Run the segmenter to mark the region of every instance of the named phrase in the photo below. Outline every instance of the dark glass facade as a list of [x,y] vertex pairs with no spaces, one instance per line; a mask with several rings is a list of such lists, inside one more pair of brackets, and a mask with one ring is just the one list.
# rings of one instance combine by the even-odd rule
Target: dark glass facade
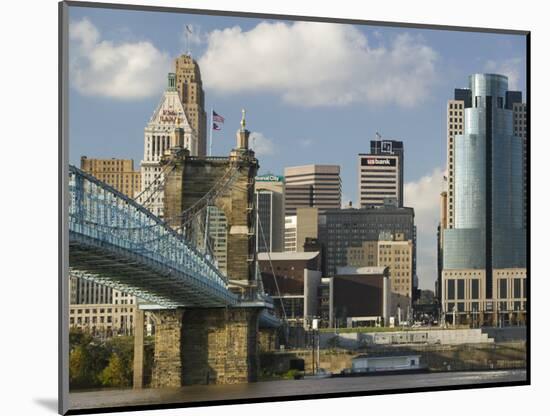
[[[347,247],[360,247],[364,241],[377,241],[381,232],[403,233],[405,240],[411,240],[415,246],[414,215],[414,209],[406,207],[400,208],[373,208],[328,210],[319,216],[319,239],[324,246],[323,269],[324,275],[333,276],[336,272],[336,267],[348,265],[347,252]],[[416,256],[413,252],[413,277],[415,274]]]

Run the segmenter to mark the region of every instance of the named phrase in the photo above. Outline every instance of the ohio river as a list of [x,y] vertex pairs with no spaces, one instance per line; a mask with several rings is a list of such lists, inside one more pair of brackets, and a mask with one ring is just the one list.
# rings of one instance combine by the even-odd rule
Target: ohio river
[[440,386],[463,385],[472,385],[489,383],[526,381],[526,370],[499,370],[491,371],[455,372],[376,376],[344,378],[332,378],[312,380],[282,380],[232,385],[190,386],[179,388],[148,389],[138,390],[109,390],[78,392],[70,393],[70,410],[110,407],[170,404],[192,405],[194,402],[199,403],[231,400],[256,399],[285,396],[299,396],[303,395],[354,392],[364,392],[376,390],[418,388],[427,388]]

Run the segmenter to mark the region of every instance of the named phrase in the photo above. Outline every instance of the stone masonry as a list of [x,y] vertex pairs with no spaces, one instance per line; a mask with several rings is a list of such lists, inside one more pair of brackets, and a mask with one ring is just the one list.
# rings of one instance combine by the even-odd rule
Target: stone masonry
[[[152,387],[178,387],[185,384],[229,384],[256,381],[259,366],[258,349],[258,324],[261,307],[229,307],[205,309],[167,310],[154,312],[156,323],[156,335]],[[228,280],[235,282],[234,288],[242,294],[252,293],[255,289],[255,269],[254,212],[253,208],[254,182],[259,165],[253,151],[248,148],[249,131],[245,129],[244,110],[240,129],[237,133],[237,144],[228,157],[191,157],[187,149],[173,148],[163,158],[161,164],[166,167],[164,190],[164,220],[173,227],[179,229],[186,223],[188,233],[190,227],[181,214],[192,207],[213,189],[217,190],[209,202],[222,210],[226,217],[228,226],[227,251],[227,270]],[[200,230],[191,230],[191,237],[200,244]],[[193,215],[201,215],[202,201],[197,209],[193,208]]]
[[155,345],[155,358],[153,370],[152,387],[177,387],[194,384],[230,384],[256,381],[259,367],[258,342],[258,320],[260,308],[218,308],[216,309],[186,309],[184,315],[181,310],[159,311],[154,313],[157,323],[157,329]]
[[151,386],[154,387],[180,387],[182,384],[182,352],[181,348],[182,334],[182,326],[184,311],[180,309],[175,310],[166,310],[156,311],[153,315],[156,321],[155,347],[153,372]]
[[[186,149],[172,149],[172,153],[164,157],[162,164],[171,164],[174,169],[169,169],[165,177],[165,184],[164,209],[165,219],[172,227],[180,227],[182,220],[181,213],[191,207],[212,189],[216,187],[229,172],[237,169],[238,173],[234,178],[229,189],[224,190],[213,202],[226,216],[228,229],[227,254],[228,258],[227,273],[229,279],[244,282],[252,282],[255,278],[255,250],[253,200],[254,196],[254,179],[257,173],[259,165],[253,151],[248,149],[248,141],[249,131],[242,129],[237,132],[237,148],[232,150],[229,157],[212,157],[202,158],[190,156]],[[196,238],[199,243],[201,238]]]

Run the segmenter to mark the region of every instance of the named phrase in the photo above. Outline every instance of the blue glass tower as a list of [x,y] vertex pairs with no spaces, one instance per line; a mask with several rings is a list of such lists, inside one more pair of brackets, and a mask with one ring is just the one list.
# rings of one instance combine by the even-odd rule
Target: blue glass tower
[[469,77],[469,92],[465,112],[464,134],[455,136],[455,228],[444,230],[443,269],[486,269],[486,298],[492,298],[492,269],[526,267],[526,232],[523,225],[523,160],[521,139],[513,134],[513,115],[509,101],[517,98],[508,92],[508,78],[502,75],[492,74],[474,74]]

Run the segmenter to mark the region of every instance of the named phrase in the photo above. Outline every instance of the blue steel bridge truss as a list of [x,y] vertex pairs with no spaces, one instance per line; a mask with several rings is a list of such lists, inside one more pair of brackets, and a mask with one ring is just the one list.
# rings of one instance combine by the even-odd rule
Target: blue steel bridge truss
[[219,307],[232,306],[245,301],[229,290],[227,279],[208,258],[194,247],[188,241],[159,218],[133,200],[103,182],[73,166],[69,166],[69,267],[71,275],[102,284],[126,292],[163,307]]

